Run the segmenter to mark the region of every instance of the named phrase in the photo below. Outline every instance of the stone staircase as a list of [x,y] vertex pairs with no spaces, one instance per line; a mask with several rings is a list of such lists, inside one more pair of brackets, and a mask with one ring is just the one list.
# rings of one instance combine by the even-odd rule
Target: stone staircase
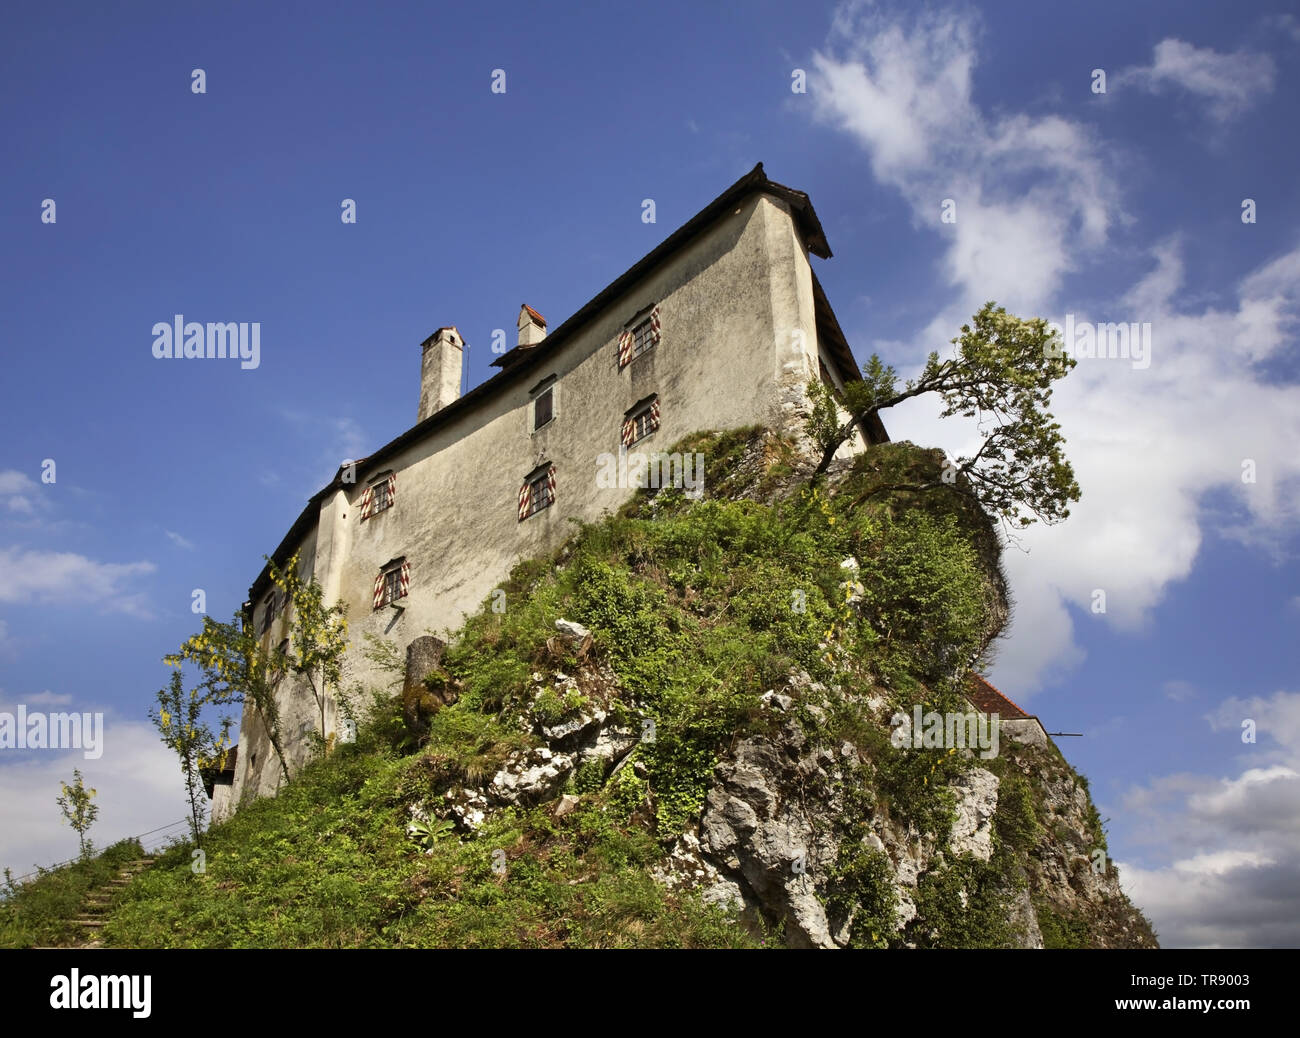
[[80,948],[97,948],[102,946],[99,937],[99,931],[104,924],[104,915],[116,895],[133,881],[138,874],[154,863],[152,855],[124,863],[116,876],[106,884],[89,891],[81,908],[81,914],[71,921],[83,930],[83,942],[72,946]]

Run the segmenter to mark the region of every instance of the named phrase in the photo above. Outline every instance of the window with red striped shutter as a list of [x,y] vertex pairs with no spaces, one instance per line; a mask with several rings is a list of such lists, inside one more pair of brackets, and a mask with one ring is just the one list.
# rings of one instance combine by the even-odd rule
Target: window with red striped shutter
[[659,428],[660,420],[659,402],[656,395],[637,403],[625,415],[622,426],[621,442],[624,447],[629,447],[650,435]]
[[383,475],[369,485],[362,496],[361,507],[361,520],[366,520],[392,507],[395,502],[396,476],[394,472],[390,472]]
[[657,305],[621,332],[618,342],[618,361],[620,370],[635,359],[659,344],[661,340],[661,326],[658,306]]
[[520,489],[518,499],[518,520],[521,522],[554,503],[556,492],[555,466],[551,463],[538,468],[525,479]]
[[408,595],[410,579],[410,564],[405,558],[393,559],[381,568],[374,581],[372,599],[372,609],[378,610]]

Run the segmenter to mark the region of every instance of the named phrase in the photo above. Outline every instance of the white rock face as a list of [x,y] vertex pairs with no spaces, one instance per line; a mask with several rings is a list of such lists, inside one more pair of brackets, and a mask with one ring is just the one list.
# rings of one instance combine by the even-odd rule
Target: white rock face
[[971,768],[953,785],[959,797],[950,842],[952,854],[959,855],[968,852],[982,861],[988,861],[992,853],[992,824],[998,801],[999,780],[993,773],[981,768]]

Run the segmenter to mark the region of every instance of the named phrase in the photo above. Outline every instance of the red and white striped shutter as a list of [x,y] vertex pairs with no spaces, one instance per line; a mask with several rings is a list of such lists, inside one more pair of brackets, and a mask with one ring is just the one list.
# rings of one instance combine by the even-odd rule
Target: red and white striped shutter
[[661,331],[659,313],[659,309],[656,305],[650,314],[651,330],[651,339],[652,345],[658,345],[661,339]]
[[628,447],[634,443],[636,422],[634,418],[629,418],[624,420],[622,425],[621,442],[624,447]]
[[554,504],[556,493],[556,477],[554,464],[548,467],[547,478],[550,497],[550,502]]
[[406,597],[409,589],[409,582],[410,566],[409,561],[403,560],[400,573],[400,597]]
[[518,500],[518,520],[522,521],[530,515],[531,497],[531,484],[526,480],[520,488]]
[[395,472],[389,474],[387,479],[388,503],[389,508],[395,505],[395,497],[396,477]]
[[659,428],[660,422],[660,415],[659,404],[657,396],[651,404],[649,411],[649,419],[650,431],[655,431]]
[[375,577],[373,592],[373,609],[377,610],[381,608],[383,604],[384,588],[384,573],[382,571]]
[[618,346],[619,365],[620,369],[628,364],[632,358],[633,342],[633,335],[631,330],[626,329],[619,335]]
[[363,495],[361,503],[361,519],[364,520],[370,517],[372,513],[374,495],[373,490],[373,486],[366,489]]

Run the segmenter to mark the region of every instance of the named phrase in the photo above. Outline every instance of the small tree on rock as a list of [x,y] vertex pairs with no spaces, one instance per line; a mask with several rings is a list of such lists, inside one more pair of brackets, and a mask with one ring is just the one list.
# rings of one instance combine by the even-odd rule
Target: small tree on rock
[[1049,410],[1053,385],[1078,362],[1062,352],[1059,341],[1042,318],[1020,319],[989,301],[960,332],[954,356],[944,361],[932,351],[920,376],[899,386],[895,369],[883,364],[877,354],[871,357],[860,381],[846,383],[841,398],[818,380],[807,385],[812,408],[804,427],[822,454],[815,476],[826,471],[840,445],[881,411],[923,394],[937,393],[944,402],[942,417],[961,416],[978,418],[983,442],[973,455],[955,459],[937,483],[881,486],[878,490],[927,490],[962,481],[987,512],[1014,528],[1022,528],[1037,520],[1051,524],[1069,516],[1068,504],[1078,500],[1081,493],[1064,450],[1064,440]]

